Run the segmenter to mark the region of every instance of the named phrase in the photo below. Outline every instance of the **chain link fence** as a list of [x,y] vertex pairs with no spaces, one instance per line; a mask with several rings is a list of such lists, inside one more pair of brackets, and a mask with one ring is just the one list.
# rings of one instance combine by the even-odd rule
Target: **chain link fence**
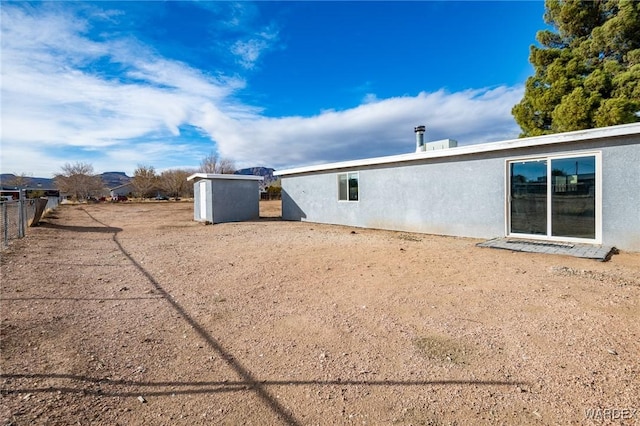
[[0,201],[0,233],[2,240],[2,248],[6,248],[11,240],[15,239],[22,238],[26,235],[27,229],[36,216],[39,203],[41,208],[41,212],[56,208],[59,203],[58,197],[48,197],[46,207],[42,208],[42,203],[41,199],[28,199],[4,201]]

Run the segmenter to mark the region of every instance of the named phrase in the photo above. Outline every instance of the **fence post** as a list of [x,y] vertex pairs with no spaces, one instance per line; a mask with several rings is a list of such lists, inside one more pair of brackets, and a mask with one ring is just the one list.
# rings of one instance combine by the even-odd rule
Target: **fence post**
[[23,238],[26,233],[26,191],[20,189],[19,194],[19,216],[18,237]]
[[9,233],[8,231],[9,227],[8,218],[8,204],[7,202],[4,202],[0,203],[2,211],[3,229],[3,246],[6,247],[8,246],[9,237]]

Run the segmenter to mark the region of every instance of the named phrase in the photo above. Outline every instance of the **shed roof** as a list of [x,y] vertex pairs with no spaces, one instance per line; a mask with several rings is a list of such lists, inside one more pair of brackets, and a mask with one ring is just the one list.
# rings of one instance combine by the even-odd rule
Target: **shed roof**
[[261,181],[265,178],[261,176],[250,175],[228,174],[217,174],[199,173],[195,173],[187,178],[188,181],[193,180],[202,180],[206,179],[213,180],[250,180]]
[[293,168],[274,172],[274,176],[279,176],[340,169],[345,169],[365,166],[396,163],[401,163],[427,159],[465,155],[538,146],[551,145],[582,141],[624,136],[640,135],[640,123],[628,124],[547,135],[525,138],[514,139],[503,141],[468,145],[444,149],[364,159]]

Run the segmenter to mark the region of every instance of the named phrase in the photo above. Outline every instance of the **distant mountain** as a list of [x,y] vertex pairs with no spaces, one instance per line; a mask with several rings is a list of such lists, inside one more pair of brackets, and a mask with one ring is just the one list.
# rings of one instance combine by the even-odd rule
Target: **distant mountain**
[[260,167],[253,167],[241,169],[236,171],[235,174],[243,175],[247,175],[264,176],[264,182],[267,183],[275,181],[276,179],[273,175],[273,173],[276,170],[272,168]]
[[130,182],[132,178],[128,176],[123,172],[106,172],[99,175],[105,184],[106,187],[111,189],[112,188],[126,184]]
[[[55,184],[54,179],[49,178],[31,177],[17,177],[13,174],[0,174],[0,185],[3,187],[15,187],[17,181],[24,178],[24,182],[20,185],[23,187],[34,188],[51,189],[55,188]],[[123,172],[107,172],[97,175],[104,181],[106,188],[113,188],[130,182],[132,178],[128,176]]]
[[21,187],[36,188],[51,189],[55,188],[54,180],[49,178],[29,177],[18,177],[14,174],[0,174],[0,186],[10,188],[15,187],[19,182]]
[[269,187],[269,186],[278,179],[272,175],[275,170],[276,169],[264,167],[251,167],[238,170],[233,174],[261,176],[265,179],[259,184],[261,191],[262,191]]

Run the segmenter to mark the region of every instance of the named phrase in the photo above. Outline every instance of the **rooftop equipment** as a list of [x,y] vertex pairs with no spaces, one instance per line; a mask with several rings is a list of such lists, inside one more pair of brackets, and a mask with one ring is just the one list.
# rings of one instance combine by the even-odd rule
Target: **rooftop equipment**
[[424,134],[427,126],[422,125],[418,126],[414,127],[414,131],[416,134],[416,152],[421,152],[430,151],[449,148],[457,147],[457,140],[447,139],[425,143],[424,138]]
[[419,125],[414,128],[414,132],[416,133],[416,152],[420,152],[425,150],[424,147],[424,135],[426,128],[424,125]]

